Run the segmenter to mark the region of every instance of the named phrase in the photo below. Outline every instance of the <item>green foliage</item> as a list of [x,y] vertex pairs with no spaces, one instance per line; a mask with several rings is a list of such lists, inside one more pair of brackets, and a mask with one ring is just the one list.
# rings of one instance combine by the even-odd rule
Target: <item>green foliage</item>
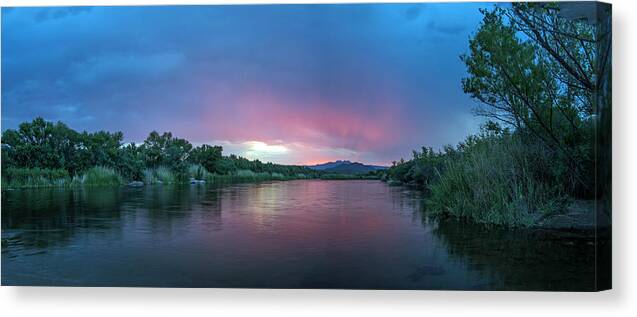
[[492,11],[483,10],[484,18],[479,30],[471,39],[469,53],[460,57],[467,67],[468,76],[462,80],[463,90],[481,103],[481,107],[476,110],[476,114],[495,120],[515,129],[518,134],[532,140],[539,140],[555,153],[557,161],[563,167],[564,187],[570,194],[585,198],[592,198],[594,186],[594,139],[593,96],[598,93],[596,86],[595,63],[590,60],[597,55],[597,49],[589,43],[594,40],[595,29],[590,24],[564,19],[557,14],[558,7],[526,4],[515,4],[509,9],[498,8]]
[[97,166],[101,166],[116,167],[119,159],[121,143],[124,135],[120,132],[111,133],[103,131],[97,131],[99,132],[91,133],[84,132],[80,135],[82,152],[81,150],[80,152],[82,164],[78,170],[83,170],[90,167]]
[[48,122],[39,117],[30,122],[23,122],[16,131],[11,129],[5,131],[2,136],[2,151],[6,153],[7,161],[2,163],[8,167],[19,167],[49,169],[65,169],[71,173],[82,169],[85,163],[82,159],[83,145],[82,136],[61,122],[56,123]]
[[189,177],[192,178],[199,180],[205,180],[210,178],[214,175],[211,173],[205,168],[201,165],[195,164],[191,164],[189,167]]
[[147,168],[143,170],[142,179],[143,182],[148,185],[158,184],[158,180],[156,176],[155,175],[154,169]]
[[380,179],[380,177],[377,173],[371,172],[370,173],[364,174],[351,174],[331,173],[321,174],[319,179],[326,180],[355,180],[366,179],[370,180],[375,179]]
[[180,178],[169,168],[165,166],[159,166],[155,168],[148,168],[143,171],[143,180],[145,184],[168,184],[183,183],[184,181]]
[[144,179],[145,166],[143,148],[135,145],[137,144],[132,143],[127,145],[120,148],[119,153],[119,158],[115,164],[117,169],[124,179],[139,181]]
[[82,178],[82,184],[92,186],[106,186],[121,185],[123,182],[121,177],[114,169],[106,167],[100,166],[96,166],[87,170],[84,174]]
[[406,161],[401,159],[400,161],[394,162],[392,167],[387,172],[387,176],[395,182],[398,181],[401,183],[419,187],[423,189],[427,189],[429,185],[437,180],[443,168],[443,162],[444,158],[442,154],[434,151],[432,148],[428,148],[422,147],[421,152],[413,151],[413,159]]
[[477,222],[514,226],[534,224],[545,216],[562,211],[568,198],[593,198],[595,185],[594,147],[595,141],[594,97],[601,93],[607,71],[595,61],[601,57],[604,65],[604,53],[599,51],[602,43],[596,43],[601,37],[595,25],[577,20],[567,20],[559,15],[559,5],[517,3],[506,9],[482,10],[484,17],[478,30],[469,41],[469,52],[461,57],[467,68],[467,77],[462,79],[463,90],[481,104],[474,113],[489,119],[480,135],[469,137],[455,148],[448,146],[441,153],[423,148],[422,152],[415,152],[412,160],[395,162],[382,178],[391,184],[409,184],[419,186],[431,192],[426,205],[435,213],[464,217]]
[[454,148],[450,146],[445,147],[444,151],[438,152],[426,148],[419,152],[415,152],[412,160],[397,162],[388,170],[383,178],[390,185],[399,185],[404,184],[418,186],[429,193],[427,200],[428,209],[435,214],[450,215],[470,219],[476,222],[514,226],[524,226],[531,225],[548,215],[562,211],[567,200],[562,179],[563,168],[555,162],[556,154],[541,142],[528,139],[521,135],[501,128],[496,123],[486,123],[481,135],[471,136]]
[[16,131],[11,129],[5,131],[2,136],[3,167],[12,167],[50,169],[65,169],[70,175],[79,174],[93,166],[99,165],[113,167],[119,158],[119,150],[123,136],[121,132],[111,133],[102,131],[94,133],[79,133],[69,128],[64,124],[60,122],[55,123],[46,121],[41,118],[37,118],[30,122],[23,122]]
[[34,188],[56,186],[66,186],[72,181],[67,170],[61,169],[22,168],[14,168],[10,167],[3,170],[2,175],[2,188]]
[[318,171],[313,170],[304,166],[284,165],[276,164],[268,162],[269,163],[264,163],[259,160],[249,160],[246,158],[234,155],[227,156],[229,157],[224,157],[218,162],[216,172],[219,174],[232,174],[242,170],[247,170],[259,173],[278,173],[283,175],[286,177],[293,177],[298,174],[303,174],[307,177],[316,178],[322,174]]
[[430,186],[431,194],[428,200],[428,207],[433,212],[468,218],[476,222],[514,226],[520,225],[524,226],[531,225],[546,216],[561,211],[565,207],[566,197],[560,189],[559,179],[552,172],[552,162],[550,154],[542,150],[542,146],[526,144],[514,135],[493,136],[485,135],[478,137],[470,137],[458,148],[462,148],[460,154],[449,158],[445,162],[444,171],[438,181]]
[[212,146],[204,144],[192,150],[190,154],[190,159],[193,163],[198,164],[202,166],[208,171],[212,173],[216,172],[220,172],[217,165],[222,158],[222,146]]
[[26,188],[57,187],[70,187],[83,185],[90,186],[108,186],[121,185],[123,181],[122,177],[113,169],[107,167],[97,166],[89,169],[80,176],[75,176],[71,177],[67,171],[63,169],[20,168],[7,168],[2,174],[2,188]]
[[155,169],[154,174],[155,172],[155,177],[161,182],[165,184],[171,184],[179,182],[183,182],[183,178],[181,178],[173,172],[173,170],[165,166],[160,166]]
[[222,159],[217,162],[215,171],[219,174],[222,175],[227,175],[237,170],[237,168],[235,164],[235,160],[230,157],[222,157]]
[[176,181],[184,182],[188,180],[188,164],[187,160],[190,154],[192,146],[187,140],[173,137],[171,132],[166,132],[160,135],[156,131],[152,131],[142,146],[142,151],[144,154],[146,166],[152,168],[156,168],[160,166],[170,169]]
[[253,181],[264,180],[268,180],[272,177],[269,173],[261,172],[255,172],[251,170],[238,170],[235,175],[237,178],[247,180]]
[[299,179],[294,176],[290,176],[279,173],[257,172],[250,170],[239,170],[233,173],[224,175],[216,174],[207,174],[204,180],[209,183],[229,183],[252,182],[256,182],[276,180],[284,180]]
[[[39,117],[30,122],[22,123],[17,130],[7,129],[2,135],[2,168],[3,186],[22,187],[63,186],[80,185],[88,178],[88,184],[118,184],[124,181],[143,181],[148,184],[167,183],[186,183],[191,178],[201,179],[252,180],[294,179],[298,175],[314,179],[321,173],[302,166],[293,166],[265,163],[258,160],[250,160],[234,155],[222,156],[222,146],[202,145],[193,149],[192,145],[186,140],[174,137],[169,131],[162,134],[153,131],[139,147],[136,143],[122,144],[123,136],[121,132],[111,133],[103,131],[78,133],[60,122],[56,123],[48,122]],[[54,175],[51,171],[64,171],[65,176]],[[110,172],[114,172],[119,175],[117,180]]]

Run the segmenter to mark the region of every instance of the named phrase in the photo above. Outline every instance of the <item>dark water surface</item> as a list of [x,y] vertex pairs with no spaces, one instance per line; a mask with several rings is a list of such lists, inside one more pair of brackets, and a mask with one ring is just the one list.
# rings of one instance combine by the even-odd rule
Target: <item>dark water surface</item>
[[459,221],[431,219],[422,210],[420,192],[373,181],[335,181],[302,180],[233,185],[222,187],[211,186],[60,189],[2,191],[2,285],[148,286],[185,287],[331,288],[412,289],[455,289],[592,290],[594,286],[594,240],[583,235],[532,230],[507,230],[467,224]]

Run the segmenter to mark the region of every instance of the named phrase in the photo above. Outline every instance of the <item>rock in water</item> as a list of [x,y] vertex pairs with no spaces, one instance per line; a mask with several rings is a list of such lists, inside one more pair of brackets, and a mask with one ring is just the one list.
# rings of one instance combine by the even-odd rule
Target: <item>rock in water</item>
[[204,180],[198,180],[194,178],[190,178],[190,184],[204,184],[207,182]]

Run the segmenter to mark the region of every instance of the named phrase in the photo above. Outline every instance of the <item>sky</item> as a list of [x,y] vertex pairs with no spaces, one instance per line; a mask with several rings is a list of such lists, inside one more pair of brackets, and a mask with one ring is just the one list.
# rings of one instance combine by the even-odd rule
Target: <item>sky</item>
[[478,8],[492,6],[484,3],[421,4],[184,6],[2,8],[1,54],[2,97],[1,122],[3,131],[39,116],[51,121],[61,121],[79,131],[123,131],[125,142],[143,142],[150,131],[168,131],[195,144],[223,145],[225,155],[234,154],[285,164],[313,164],[341,159],[380,165],[411,156],[412,150],[427,146],[439,148],[446,144],[455,144],[478,130],[480,120],[471,115],[475,102],[462,92],[461,81],[466,69],[458,56],[468,51],[468,41],[482,20]]

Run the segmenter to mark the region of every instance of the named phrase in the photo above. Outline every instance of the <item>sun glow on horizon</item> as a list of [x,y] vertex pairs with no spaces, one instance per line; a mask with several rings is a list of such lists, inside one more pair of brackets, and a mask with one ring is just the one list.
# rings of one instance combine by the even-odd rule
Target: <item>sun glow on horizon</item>
[[314,165],[341,160],[348,160],[354,162],[359,162],[365,164],[387,166],[391,164],[378,159],[373,153],[365,152],[359,152],[351,149],[326,147],[327,146],[295,142],[287,142],[283,140],[260,141],[256,141],[254,137],[246,140],[238,140],[234,141],[226,140],[209,140],[200,144],[214,144],[223,146],[223,155],[237,155],[252,160],[257,159],[265,163],[270,162],[275,164],[292,165]]
[[270,145],[264,142],[258,141],[248,141],[243,143],[248,147],[248,151],[253,152],[259,153],[276,154],[281,154],[285,153],[289,151],[289,149],[283,145]]

